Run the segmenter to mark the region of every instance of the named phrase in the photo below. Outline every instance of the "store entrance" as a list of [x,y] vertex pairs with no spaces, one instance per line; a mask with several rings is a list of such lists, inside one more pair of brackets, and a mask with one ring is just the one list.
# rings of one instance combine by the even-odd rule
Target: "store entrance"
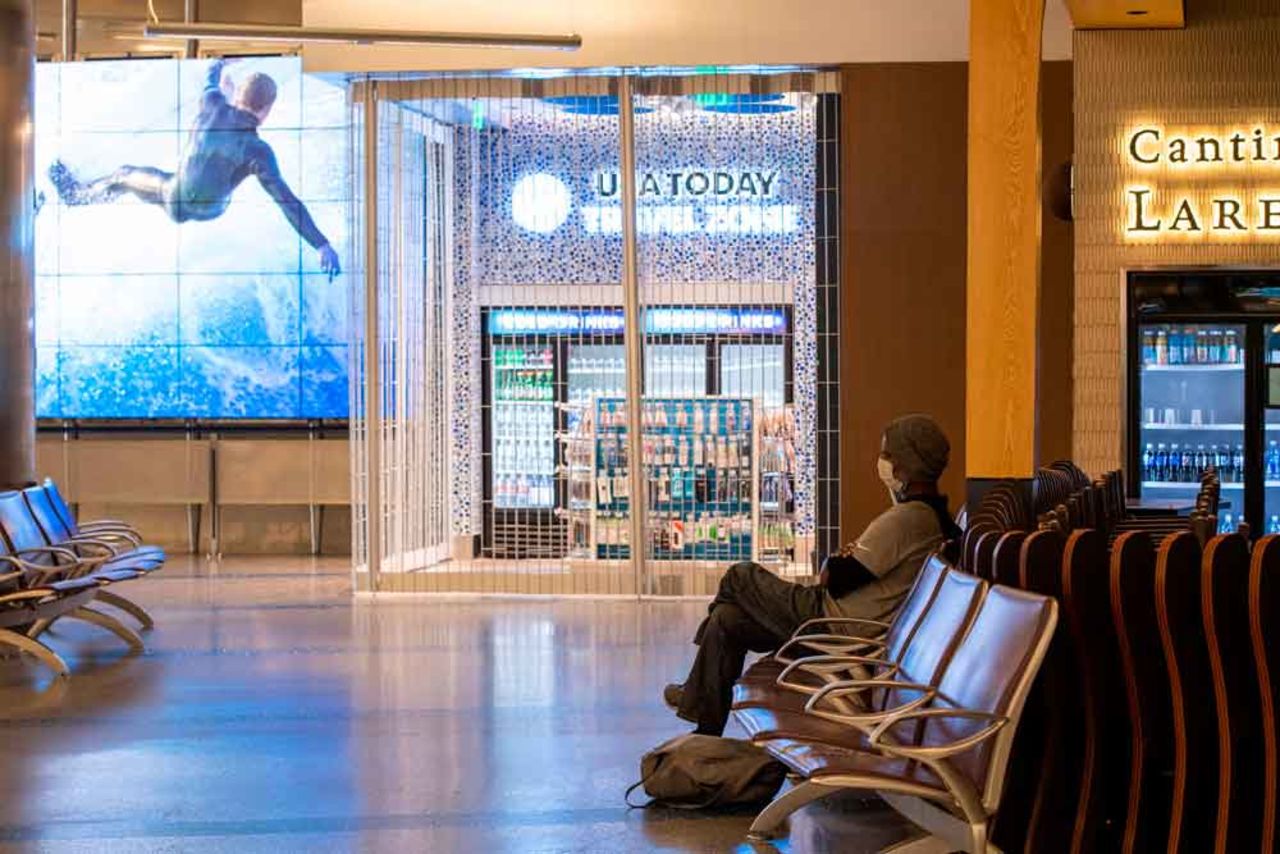
[[[449,389],[439,414],[446,427],[448,555],[386,575],[379,589],[550,594],[705,595],[729,563],[751,559],[789,577],[811,574],[815,529],[836,524],[838,508],[817,504],[819,412],[833,413],[834,386],[819,390],[817,360],[833,347],[819,347],[818,249],[829,257],[832,235],[820,236],[818,193],[819,160],[836,152],[819,143],[819,114],[833,121],[821,74],[636,77],[630,102],[619,102],[616,79],[602,77],[379,80],[372,91],[418,121],[448,148],[449,171],[439,179],[448,249],[445,343]],[[634,114],[636,276],[624,282],[620,114]],[[378,284],[416,259],[393,254],[379,258]],[[625,288],[639,297],[636,328],[624,320]],[[641,337],[638,363],[628,366],[627,337]],[[389,173],[374,188],[380,195],[404,184]],[[641,392],[637,418],[628,388]],[[629,369],[641,373],[639,386],[628,384]],[[384,421],[380,435],[400,435]]]

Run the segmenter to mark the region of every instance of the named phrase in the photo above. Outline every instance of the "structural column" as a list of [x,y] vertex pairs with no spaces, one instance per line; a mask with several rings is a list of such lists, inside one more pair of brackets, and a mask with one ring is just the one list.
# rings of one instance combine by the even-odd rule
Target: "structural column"
[[35,50],[32,0],[0,0],[0,487],[21,486],[34,480],[35,464],[33,282],[33,238],[34,226],[32,106]]
[[1037,318],[1040,284],[1040,152],[1039,85],[1044,0],[971,0],[968,105],[968,216],[966,360],[966,472],[971,500],[995,479],[1031,479],[1037,466]]

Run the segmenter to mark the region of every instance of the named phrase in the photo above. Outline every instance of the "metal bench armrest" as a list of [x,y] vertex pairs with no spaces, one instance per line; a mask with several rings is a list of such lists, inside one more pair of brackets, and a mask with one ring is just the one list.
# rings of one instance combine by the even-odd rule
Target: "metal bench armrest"
[[784,663],[790,663],[798,659],[786,655],[787,651],[793,647],[809,646],[826,654],[855,654],[854,650],[883,650],[886,646],[884,640],[863,638],[851,635],[829,634],[809,634],[805,635],[795,635],[772,654],[775,659]]
[[[798,659],[791,663],[780,673],[775,682],[778,686],[805,693],[814,693],[819,689],[813,686],[795,682],[788,678],[798,669],[821,676],[838,673],[859,665],[880,668],[878,678],[894,675],[898,669],[898,665],[873,656],[849,655],[820,655]],[[840,680],[845,683],[851,680]]]
[[879,630],[872,634],[881,634],[889,629],[890,624],[883,621],[865,618],[849,617],[820,617],[806,620],[793,633],[793,637],[803,633],[811,626],[820,625],[841,625],[860,624],[874,627]]
[[[924,705],[938,696],[936,689],[920,683],[906,682],[894,679],[868,679],[834,682],[826,685],[807,701],[805,708],[806,712],[825,719],[854,726],[864,730],[869,730],[884,720]],[[823,708],[823,704],[841,697],[876,688],[920,691],[920,696],[893,708],[856,714],[842,713]]]
[[[905,758],[924,760],[944,759],[975,747],[996,733],[1009,721],[1007,717],[980,711],[957,708],[906,709],[881,722],[868,734],[868,740],[871,745],[887,753]],[[945,744],[933,746],[907,746],[883,740],[892,728],[900,723],[923,720],[933,718],[949,718],[983,720],[990,722],[986,726],[967,736]]]

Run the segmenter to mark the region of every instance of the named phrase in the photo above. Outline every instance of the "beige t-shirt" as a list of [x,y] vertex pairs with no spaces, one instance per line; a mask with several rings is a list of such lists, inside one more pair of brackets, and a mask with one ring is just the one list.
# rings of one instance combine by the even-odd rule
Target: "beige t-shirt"
[[837,600],[824,590],[824,615],[832,617],[854,617],[888,621],[910,589],[926,557],[943,543],[943,537],[937,516],[931,506],[919,501],[909,501],[892,506],[873,520],[854,544],[852,555],[875,576],[876,580],[852,591]]

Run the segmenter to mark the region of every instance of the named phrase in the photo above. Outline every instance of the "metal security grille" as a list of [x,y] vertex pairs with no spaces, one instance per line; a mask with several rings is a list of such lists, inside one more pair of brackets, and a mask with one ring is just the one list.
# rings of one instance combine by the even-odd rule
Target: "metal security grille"
[[[364,271],[366,287],[353,304],[353,439],[353,475],[358,533],[355,542],[356,565],[369,571],[398,573],[437,563],[449,556],[449,530],[446,509],[448,466],[445,439],[448,427],[447,336],[444,329],[449,307],[448,218],[444,216],[451,163],[439,129],[422,116],[380,99],[376,83],[366,83],[357,90],[360,146],[366,167],[361,191],[374,187],[373,197],[363,196],[367,217],[360,238],[374,240],[377,262]],[[366,115],[377,115],[373,128],[364,121]],[[370,561],[371,543],[377,543],[377,557]]]
[[[835,149],[822,146],[820,107],[835,83],[833,74],[755,71],[717,74],[660,73],[517,76],[401,76],[360,81],[353,86],[354,149],[373,194],[362,211],[375,220],[365,292],[353,297],[353,484],[357,582],[361,587],[396,590],[553,594],[682,595],[707,593],[728,562],[750,559],[792,576],[809,572],[818,531],[838,524],[830,497],[836,459],[817,452],[836,384],[820,363],[834,353],[835,277],[817,258],[834,244],[834,218],[819,211],[820,192],[833,190]],[[638,356],[627,357],[628,334],[640,335]],[[376,539],[382,549],[372,562],[367,544]]]

